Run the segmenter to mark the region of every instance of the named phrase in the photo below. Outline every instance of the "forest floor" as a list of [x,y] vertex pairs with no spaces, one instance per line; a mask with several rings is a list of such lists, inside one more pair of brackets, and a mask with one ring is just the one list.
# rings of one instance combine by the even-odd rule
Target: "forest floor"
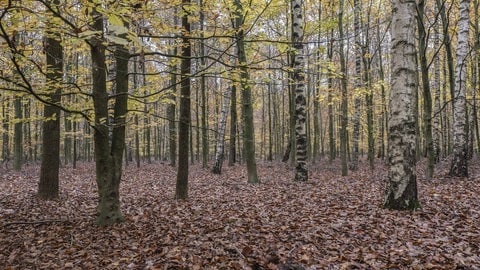
[[0,170],[0,269],[436,269],[480,269],[480,161],[471,161],[470,179],[456,179],[447,177],[449,164],[446,160],[437,166],[435,179],[428,181],[423,180],[422,163],[418,167],[418,187],[422,209],[414,212],[389,211],[381,208],[386,177],[386,167],[377,159],[376,170],[370,171],[364,161],[360,170],[345,177],[340,176],[339,164],[323,162],[310,165],[309,181],[305,183],[294,183],[292,166],[278,162],[259,162],[258,169],[262,183],[257,185],[246,184],[246,171],[242,165],[224,166],[222,175],[215,175],[197,165],[191,167],[189,197],[187,201],[174,201],[176,170],[166,164],[157,163],[145,165],[138,169],[132,165],[126,168],[121,186],[121,206],[125,219],[124,223],[105,228],[94,226],[97,196],[93,164],[81,164],[75,169],[68,166],[61,169],[61,197],[55,201],[40,201],[36,196],[39,166],[28,166],[21,172]]

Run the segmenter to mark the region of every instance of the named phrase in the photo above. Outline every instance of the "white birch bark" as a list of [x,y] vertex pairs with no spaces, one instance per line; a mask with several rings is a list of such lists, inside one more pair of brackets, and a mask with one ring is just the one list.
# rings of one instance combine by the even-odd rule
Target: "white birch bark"
[[216,174],[220,174],[221,172],[223,162],[224,158],[225,134],[229,107],[231,94],[231,90],[230,88],[225,92],[222,106],[221,113],[218,125],[218,136],[216,145],[215,162],[213,167],[212,172]]
[[389,145],[389,154],[388,184],[385,196],[384,207],[389,209],[406,210],[412,210],[418,208],[419,204],[417,196],[416,175],[415,167],[416,163],[416,117],[414,113],[416,105],[415,98],[418,87],[417,72],[416,39],[415,35],[416,31],[416,5],[415,0],[394,0],[392,4],[392,16],[391,33],[392,37],[391,60],[391,94],[389,102],[389,135],[388,139]]
[[457,60],[455,73],[455,90],[453,100],[454,107],[453,120],[453,158],[450,170],[450,176],[468,177],[467,156],[467,142],[465,129],[466,125],[466,99],[465,95],[466,91],[467,56],[469,48],[468,40],[469,38],[469,10],[470,0],[461,0],[459,7],[458,33]]
[[295,96],[295,121],[296,149],[296,168],[295,181],[308,181],[308,172],[306,164],[307,154],[306,118],[305,78],[304,69],[305,64],[303,40],[303,0],[292,0],[292,14],[293,12],[292,21],[292,36],[293,46],[295,50],[293,60],[293,73]]

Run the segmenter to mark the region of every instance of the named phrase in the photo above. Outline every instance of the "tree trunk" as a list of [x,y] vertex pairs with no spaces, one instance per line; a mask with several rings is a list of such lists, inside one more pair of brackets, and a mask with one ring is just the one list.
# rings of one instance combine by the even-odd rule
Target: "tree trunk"
[[296,148],[296,166],[295,181],[308,181],[308,170],[306,165],[307,153],[306,117],[305,78],[304,70],[305,62],[303,39],[303,0],[291,0],[292,10],[292,41],[294,50],[293,55],[293,76],[295,96],[295,126]]
[[[89,42],[91,50],[92,64],[92,79],[93,83],[92,90],[92,95],[94,104],[95,120],[94,140],[95,148],[96,178],[99,193],[98,212],[96,223],[101,226],[105,226],[124,221],[120,211],[119,192],[121,170],[117,167],[121,165],[121,155],[123,151],[122,145],[116,145],[115,147],[121,149],[120,156],[120,164],[118,164],[118,158],[115,154],[111,152],[116,143],[112,143],[112,150],[110,147],[108,118],[108,98],[106,82],[105,46],[102,39],[98,37],[92,37]],[[103,17],[98,10],[98,6],[96,6],[91,14],[94,19],[92,27],[97,31],[102,33],[104,29],[103,24]],[[117,63],[117,80],[127,78],[127,69],[120,70],[122,63]],[[121,91],[122,86],[116,85],[116,91]],[[126,98],[126,95],[117,95],[117,99],[122,97]],[[128,55],[123,57],[124,61],[128,61]],[[114,121],[118,121],[116,112]],[[120,77],[119,72],[123,72]]]
[[217,143],[216,147],[215,162],[212,171],[215,174],[220,174],[222,168],[224,157],[225,134],[230,100],[231,92],[229,88],[227,88],[226,92],[225,92],[219,121],[218,126],[218,132]]
[[469,8],[470,0],[461,0],[459,8],[458,32],[457,59],[455,82],[455,92],[453,96],[454,105],[453,124],[453,149],[454,155],[449,173],[451,176],[468,177],[467,154],[467,140],[465,132],[466,122],[467,117],[466,112],[466,90],[467,58],[469,50]]
[[354,95],[354,106],[353,129],[353,140],[352,157],[352,161],[350,164],[350,170],[355,171],[358,169],[359,142],[360,130],[360,119],[361,101],[358,95],[364,85],[363,86],[362,65],[362,53],[360,16],[360,7],[359,0],[354,0],[354,35],[355,43],[354,47],[355,57],[355,77],[354,86],[355,90]]
[[452,98],[454,97],[455,87],[455,75],[454,66],[453,53],[452,44],[450,36],[450,28],[449,30],[450,23],[448,17],[446,13],[445,8],[446,1],[436,0],[436,5],[439,10],[443,28],[443,43],[445,47],[445,50],[447,58],[448,76],[450,89],[450,93]]
[[[54,105],[44,104],[44,114],[42,148],[42,158],[40,172],[40,177],[38,189],[38,194],[40,198],[49,200],[57,198],[59,193],[59,176],[60,154],[60,108]],[[63,48],[60,42],[60,33],[53,33],[49,31],[47,34],[45,47],[47,67],[47,82],[50,86],[50,92],[47,97],[52,103],[59,104],[61,101],[61,86],[63,74]],[[54,0],[52,4],[59,5],[59,0]]]
[[239,64],[241,92],[242,96],[242,106],[243,128],[244,159],[246,160],[247,165],[248,183],[260,183],[257,173],[255,154],[255,138],[254,133],[253,110],[252,94],[249,75],[248,71],[244,40],[244,31],[242,27],[244,20],[243,7],[240,0],[234,0],[235,10],[235,27],[236,33],[235,33],[237,49],[237,55]]
[[231,114],[230,123],[230,133],[229,154],[229,161],[228,165],[233,166],[236,162],[236,141],[237,135],[236,137],[237,129],[237,110],[236,105],[237,107],[236,99],[237,93],[236,95],[237,89],[235,84],[233,84],[231,88],[231,97],[230,116]]
[[348,165],[347,161],[348,157],[347,155],[348,133],[347,129],[348,123],[348,103],[347,80],[347,71],[345,55],[344,50],[344,39],[345,37],[343,27],[344,0],[340,0],[340,5],[338,13],[338,18],[339,40],[339,54],[341,69],[342,74],[340,79],[341,83],[341,116],[340,147],[340,152],[342,171],[342,176],[348,175]]
[[14,134],[14,161],[13,166],[14,170],[19,171],[22,169],[23,161],[23,123],[22,118],[23,120],[22,107],[22,97],[16,96],[14,100],[14,111],[15,115]]
[[[327,96],[328,112],[328,119],[329,141],[329,161],[332,162],[336,157],[336,142],[334,132],[334,117],[333,94],[333,88],[332,90],[333,84],[333,75],[334,74],[329,74],[327,81],[328,92]],[[327,51],[329,61],[333,63],[333,31],[332,29],[330,40],[328,47],[328,53]],[[329,70],[330,73],[332,72]]]
[[[441,124],[441,119],[440,90],[441,90],[440,83],[440,58],[438,54],[434,56],[433,63],[433,69],[434,77],[432,83],[432,89],[435,94],[434,102],[434,106],[432,122],[432,130],[433,152],[435,162],[439,161],[441,151],[440,140]],[[436,53],[440,49],[439,42],[439,28],[437,23],[434,28],[433,39],[433,49]],[[439,8],[436,8],[437,13]]]
[[421,72],[423,100],[423,107],[424,111],[423,113],[425,144],[426,155],[427,157],[426,179],[429,180],[433,177],[435,158],[433,146],[432,123],[432,100],[430,88],[429,71],[427,60],[427,33],[425,28],[426,26],[424,22],[425,0],[420,0],[417,4],[417,21],[419,37],[419,56]]
[[6,169],[7,167],[8,169],[8,163],[10,160],[10,137],[9,133],[10,127],[9,123],[10,117],[8,110],[9,112],[9,102],[7,98],[6,100],[2,100],[2,126],[3,130],[2,135],[2,165],[4,164]]
[[[201,94],[201,100],[202,104],[201,108],[202,140],[202,167],[206,169],[208,162],[209,147],[208,140],[208,132],[207,109],[207,105],[206,82],[206,77],[203,71],[200,78]],[[203,10],[200,13],[200,32],[201,38],[200,47],[200,60],[202,68],[206,68],[205,49],[204,30],[204,26],[206,21]],[[202,0],[200,0],[200,8],[203,5]]]
[[414,210],[420,207],[417,195],[416,173],[415,169],[416,161],[416,138],[415,93],[418,88],[417,75],[416,71],[417,67],[416,47],[415,30],[415,0],[396,0],[392,2],[393,6],[391,31],[392,35],[392,58],[391,89],[389,123],[389,158],[388,181],[383,207],[390,209],[403,210]]
[[179,142],[178,149],[178,165],[176,185],[175,198],[178,199],[187,199],[188,195],[189,153],[190,139],[189,132],[191,115],[190,114],[190,103],[191,87],[190,83],[191,65],[191,46],[189,37],[190,33],[190,23],[188,19],[190,4],[190,0],[182,0],[182,26],[183,30],[181,53],[182,58],[181,63],[180,102],[179,115],[179,129],[178,138]]
[[[176,138],[176,124],[175,120],[176,102],[176,94],[175,96],[177,85],[176,87],[177,81],[177,66],[175,60],[171,65],[172,72],[170,80],[171,88],[171,93],[169,97],[170,98],[170,102],[167,107],[168,128],[169,132],[168,134],[169,148],[169,154],[170,166],[175,166],[176,164],[177,153],[176,144],[177,143]],[[177,55],[177,50],[175,47],[173,55]]]

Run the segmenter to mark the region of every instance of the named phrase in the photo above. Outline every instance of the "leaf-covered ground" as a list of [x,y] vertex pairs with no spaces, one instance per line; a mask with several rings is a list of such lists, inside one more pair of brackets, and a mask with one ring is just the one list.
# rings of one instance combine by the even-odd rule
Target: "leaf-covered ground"
[[44,202],[36,198],[38,167],[32,166],[19,173],[2,170],[0,181],[0,268],[5,269],[480,269],[480,166],[477,161],[472,162],[470,179],[454,179],[446,176],[447,162],[438,165],[435,179],[427,182],[419,175],[419,192],[422,209],[415,212],[401,212],[384,210],[380,207],[386,178],[386,168],[377,162],[377,169],[373,172],[363,169],[346,177],[339,176],[338,164],[319,163],[310,166],[310,182],[294,184],[292,168],[282,163],[260,163],[258,168],[262,183],[258,185],[246,184],[244,166],[224,167],[223,175],[214,175],[208,170],[193,165],[190,180],[190,199],[186,201],[174,201],[175,169],[164,164],[150,164],[138,169],[132,166],[126,169],[121,188],[122,209],[126,222],[112,227],[100,228],[95,226],[96,188],[93,173],[93,164],[81,164],[76,170],[68,167],[61,170],[61,198],[57,201]]

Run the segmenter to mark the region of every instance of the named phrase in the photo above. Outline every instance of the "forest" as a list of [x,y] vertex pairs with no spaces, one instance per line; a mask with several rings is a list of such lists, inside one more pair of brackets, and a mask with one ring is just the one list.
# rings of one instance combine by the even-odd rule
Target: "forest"
[[480,89],[480,0],[337,0],[0,0],[0,153],[0,267],[4,269],[341,269],[480,269],[480,159],[480,132],[476,94]]

